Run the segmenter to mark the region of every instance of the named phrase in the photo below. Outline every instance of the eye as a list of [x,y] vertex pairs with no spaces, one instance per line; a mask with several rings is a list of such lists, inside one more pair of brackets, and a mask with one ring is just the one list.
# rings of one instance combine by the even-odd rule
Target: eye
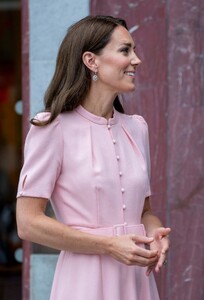
[[121,49],[121,52],[125,53],[123,54],[128,54],[129,50],[129,47],[125,47]]

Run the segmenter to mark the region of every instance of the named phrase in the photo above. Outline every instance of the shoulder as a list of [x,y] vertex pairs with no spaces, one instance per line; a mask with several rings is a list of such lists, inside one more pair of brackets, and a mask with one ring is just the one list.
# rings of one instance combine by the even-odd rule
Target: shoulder
[[121,121],[126,123],[130,125],[131,126],[148,127],[146,120],[140,115],[136,115],[138,114],[131,115],[119,113]]
[[[42,149],[40,150],[50,148],[51,148],[52,145],[54,149],[56,147],[62,147],[63,145],[63,138],[60,121],[60,116],[58,116],[50,123],[46,125],[41,125],[40,122],[43,122],[48,120],[50,116],[50,113],[46,112],[42,112],[35,115],[36,116],[32,119],[35,121],[35,124],[32,124],[30,128],[26,137],[25,145],[25,149],[29,149],[32,147]],[[39,125],[37,124],[39,121]]]
[[32,121],[33,121],[30,127],[28,134],[28,136],[36,137],[40,138],[41,137],[44,139],[48,139],[51,137],[58,135],[60,135],[61,130],[60,119],[60,115],[55,118],[52,122],[47,124],[44,124],[42,123],[48,121],[50,117],[50,113],[48,112],[40,112],[33,117]]
[[53,130],[60,130],[61,126],[61,121],[62,117],[60,113],[54,120],[53,119],[50,123],[46,124],[46,123],[49,119],[51,115],[51,113],[49,112],[38,112],[32,119],[31,128],[29,129],[36,131],[43,131],[47,132]]
[[[36,114],[32,119],[37,125],[38,127],[38,123],[40,124],[41,122],[45,122],[49,120],[51,113],[49,112],[40,112]],[[57,116],[51,123],[48,124],[58,123],[59,122],[59,118],[61,117]]]

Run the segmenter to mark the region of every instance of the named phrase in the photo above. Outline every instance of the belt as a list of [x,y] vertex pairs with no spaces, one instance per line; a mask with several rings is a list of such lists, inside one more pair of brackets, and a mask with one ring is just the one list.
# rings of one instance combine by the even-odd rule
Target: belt
[[99,227],[95,228],[81,227],[76,226],[72,227],[72,228],[92,234],[98,235],[113,236],[119,236],[129,234],[133,234],[145,236],[146,235],[144,225],[142,224],[132,225],[128,225],[125,223],[123,224],[118,224],[108,227]]

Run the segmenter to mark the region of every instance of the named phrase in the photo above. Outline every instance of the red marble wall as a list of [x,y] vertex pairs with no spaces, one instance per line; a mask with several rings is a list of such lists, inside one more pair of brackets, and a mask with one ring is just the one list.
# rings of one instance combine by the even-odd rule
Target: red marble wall
[[204,1],[194,0],[183,1],[178,5],[176,0],[169,1],[169,28],[168,32],[169,44],[168,67],[169,76],[168,79],[168,87],[169,91],[168,98],[168,160],[167,165],[168,183],[167,195],[169,211],[169,217],[171,225],[174,230],[172,236],[172,249],[170,253],[171,262],[169,272],[169,283],[171,287],[171,299],[180,300],[188,300],[192,299],[199,300],[204,299],[204,225],[203,221],[204,209],[204,116]]
[[168,266],[161,274],[156,276],[160,293],[162,300],[200,300],[204,299],[204,226],[202,220],[204,209],[204,187],[203,182],[204,170],[204,126],[203,122],[204,88],[204,13],[204,1],[194,0],[179,1],[175,0],[164,1],[160,0],[143,1],[105,0],[91,0],[91,14],[107,14],[126,19],[136,45],[136,50],[143,62],[138,71],[136,82],[137,88],[135,92],[122,98],[126,112],[142,114],[149,124],[152,167],[152,204],[156,212],[165,224],[172,227],[171,242],[171,249],[169,253]]

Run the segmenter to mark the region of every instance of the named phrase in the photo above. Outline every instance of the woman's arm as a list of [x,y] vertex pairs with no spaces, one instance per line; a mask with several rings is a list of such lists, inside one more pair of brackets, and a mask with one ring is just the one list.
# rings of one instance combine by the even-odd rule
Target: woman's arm
[[154,265],[157,259],[157,251],[144,249],[136,245],[142,243],[148,244],[152,242],[152,238],[142,236],[130,235],[115,237],[102,236],[94,235],[77,230],[63,224],[56,220],[45,215],[45,211],[47,200],[43,198],[35,198],[22,196],[17,199],[17,221],[18,233],[20,238],[26,240],[47,246],[55,249],[69,251],[77,253],[90,254],[106,254],[111,256],[115,259],[125,264],[130,265],[150,266]]
[[[155,271],[157,271],[158,272],[161,268],[166,259],[166,257],[169,247],[169,240],[168,236],[171,230],[170,228],[164,228],[161,222],[158,217],[157,217],[152,213],[149,196],[145,200],[143,212],[142,217],[142,223],[144,224],[146,231],[147,236],[152,238],[153,236],[154,240],[150,245],[150,249],[153,249],[158,251],[158,257],[159,255],[158,261],[155,267]],[[154,267],[149,267],[147,273],[148,275]]]
[[17,222],[18,234],[21,239],[26,240],[59,250],[63,250],[81,253],[90,253],[101,254],[105,253],[106,242],[104,237],[97,236],[93,239],[91,234],[89,240],[89,245],[87,248],[87,243],[84,243],[84,239],[86,235],[77,230],[71,228],[62,223],[61,223],[54,219],[45,215],[45,210],[48,200],[43,198],[19,197],[17,200]]

